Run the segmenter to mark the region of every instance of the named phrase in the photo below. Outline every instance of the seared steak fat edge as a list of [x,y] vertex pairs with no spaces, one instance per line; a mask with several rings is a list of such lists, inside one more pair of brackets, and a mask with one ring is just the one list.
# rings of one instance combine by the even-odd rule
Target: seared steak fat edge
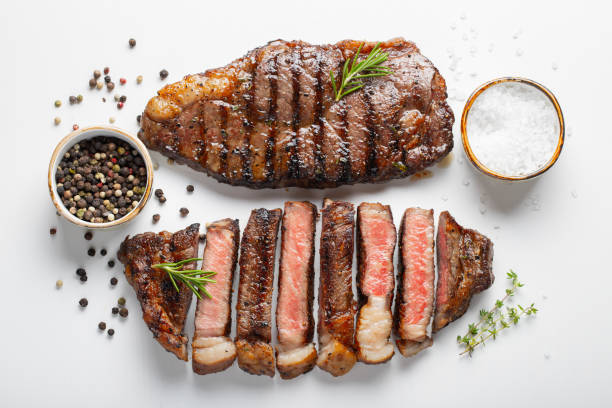
[[[272,41],[223,67],[188,76],[178,82],[165,86],[147,104],[142,117],[139,136],[146,146],[225,183],[253,188],[275,188],[292,186],[322,188],[358,183],[380,182],[409,176],[439,161],[452,150],[454,116],[448,104],[445,81],[430,61],[422,55],[415,44],[402,38],[381,42],[381,50],[389,55],[384,65],[393,71],[390,75],[367,79],[363,88],[336,102],[329,71],[339,80],[344,62],[353,57],[362,42],[349,40],[329,45],[313,45],[300,41]],[[364,59],[377,42],[365,42],[360,59]]]

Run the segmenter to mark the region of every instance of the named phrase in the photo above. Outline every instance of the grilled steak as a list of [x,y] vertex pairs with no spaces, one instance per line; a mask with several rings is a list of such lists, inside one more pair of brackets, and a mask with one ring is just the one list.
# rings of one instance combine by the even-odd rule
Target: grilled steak
[[211,298],[203,296],[202,299],[198,299],[195,318],[195,329],[192,344],[192,361],[194,373],[203,374],[213,373],[224,370],[234,362],[236,355],[236,348],[229,336],[231,328],[231,308],[232,286],[238,255],[239,238],[240,234],[238,220],[224,219],[207,225],[207,235],[206,244],[203,254],[202,271],[215,271],[215,283],[206,286]]
[[[150,232],[137,235],[131,238],[127,237],[122,243],[117,254],[120,261],[124,264],[126,278],[135,291],[142,308],[143,316],[145,322],[157,340],[166,350],[175,354],[179,359],[187,361],[188,357],[186,344],[188,340],[183,333],[186,316],[192,299],[192,292],[184,283],[177,281],[179,292],[175,288],[167,273],[161,270],[152,268],[154,264],[176,262],[197,256],[199,237],[199,224],[193,224],[185,229],[172,234],[166,231],[157,234]],[[184,268],[191,269],[195,268],[195,263],[185,264]]]
[[394,286],[393,257],[395,249],[397,236],[390,207],[377,203],[363,203],[358,207],[357,218],[357,236],[358,248],[357,252],[358,268],[357,283],[360,307],[357,319],[355,341],[360,361],[371,364],[383,363],[389,360],[394,354],[393,344],[389,340],[392,327],[392,317],[391,308]]
[[322,226],[320,252],[320,269],[318,331],[319,349],[317,365],[335,376],[343,375],[352,369],[356,361],[356,357],[353,344],[355,312],[355,303],[352,287],[352,268],[354,233],[354,208],[352,204],[347,202],[335,202],[329,199],[325,199],[322,211]]
[[252,374],[274,376],[275,372],[274,363],[274,351],[271,345],[271,310],[276,246],[278,230],[282,211],[280,209],[268,210],[262,208],[253,210],[243,234],[241,245],[240,263],[240,275],[237,306],[237,323],[236,346],[238,354],[238,364],[245,371]]
[[[360,182],[379,182],[408,176],[442,159],[453,147],[452,126],[454,121],[453,114],[447,103],[445,81],[430,61],[422,55],[414,43],[399,38],[381,43],[381,49],[390,55],[385,65],[393,70],[391,75],[366,80],[363,88],[336,102],[329,73],[333,71],[337,81],[345,61],[353,56],[362,42],[348,40],[332,45],[315,46],[299,41],[272,41],[224,67],[185,77],[182,81],[164,87],[148,103],[142,116],[140,137],[146,146],[193,168],[207,173],[222,182],[254,188],[294,186],[324,188]],[[374,46],[373,42],[364,45],[360,59],[364,59]]]
[[426,333],[432,316],[434,299],[434,227],[433,210],[428,210],[417,208],[408,208],[404,214],[400,228],[398,290],[396,305],[394,328],[398,347],[403,356],[409,357],[432,345],[432,339]]
[[314,329],[313,308],[314,286],[314,252],[317,211],[316,206],[308,202],[285,202],[282,224],[282,238],[278,285],[279,290],[278,295],[276,318],[279,345],[277,349],[277,367],[282,379],[290,379],[309,371],[315,366],[317,355],[316,350],[312,342]]
[[440,215],[437,236],[437,253],[438,279],[436,293],[436,306],[432,331],[436,332],[463,315],[467,309],[473,295],[490,287],[494,281],[494,276],[492,271],[493,243],[485,236],[474,230],[462,228],[448,212],[444,211]]

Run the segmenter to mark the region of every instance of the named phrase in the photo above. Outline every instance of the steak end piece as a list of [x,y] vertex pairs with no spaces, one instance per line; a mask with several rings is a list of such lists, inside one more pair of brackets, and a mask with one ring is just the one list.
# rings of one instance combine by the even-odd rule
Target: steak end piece
[[[183,283],[177,280],[178,293],[166,272],[151,267],[155,264],[176,262],[197,256],[199,237],[199,224],[193,224],[188,227],[173,234],[166,231],[157,234],[149,232],[126,238],[121,244],[117,255],[119,260],[124,264],[126,278],[135,291],[142,308],[143,319],[159,343],[168,351],[173,353],[181,360],[188,361],[187,346],[188,339],[184,336],[183,331],[188,309],[191,303],[193,292]],[[195,269],[195,263],[185,264],[185,269]]]
[[390,207],[377,203],[361,203],[358,208],[357,214],[358,268],[357,283],[360,307],[357,318],[355,341],[359,360],[368,364],[377,364],[387,362],[394,354],[394,348],[390,340],[393,319],[391,309],[395,282],[394,277],[393,258],[396,244],[397,236]]
[[389,75],[365,79],[362,88],[336,101],[330,74],[340,78],[344,62],[354,57],[359,47],[363,46],[359,60],[363,60],[378,43],[348,40],[326,45],[313,45],[300,41],[272,41],[223,67],[184,77],[181,81],[165,86],[147,104],[142,117],[139,137],[146,146],[196,170],[204,172],[221,182],[253,188],[277,188],[293,186],[311,188],[326,188],[357,183],[373,183],[408,177],[438,162],[452,150],[454,116],[447,102],[446,82],[434,65],[423,55],[415,44],[402,38],[380,42],[380,49],[389,56],[383,65],[393,71]]
[[352,288],[352,264],[354,245],[354,206],[350,203],[325,199],[322,211],[322,225],[320,255],[319,311],[318,327],[319,351],[317,366],[335,376],[345,375],[353,367],[357,359],[354,347],[355,301]]
[[207,225],[207,236],[206,243],[203,253],[202,270],[217,272],[214,276],[215,283],[207,284],[207,290],[211,296],[198,299],[195,318],[195,329],[192,344],[192,361],[193,371],[199,374],[207,374],[221,371],[232,365],[236,355],[236,349],[233,341],[229,338],[231,327],[231,304],[233,280],[237,262],[240,232],[238,220],[224,219]]
[[261,208],[252,211],[242,237],[240,259],[240,276],[238,294],[237,309],[236,343],[238,362],[241,369],[252,374],[274,376],[275,372],[274,361],[274,348],[270,345],[271,339],[271,314],[275,259],[277,237],[282,211],[279,209],[269,210]]
[[434,257],[434,222],[433,211],[419,208],[408,208],[404,213],[400,227],[399,249],[400,248],[398,275],[398,296],[396,302],[394,329],[400,353],[405,357],[409,357],[432,345],[432,339],[427,333],[434,306],[434,282],[435,278]]
[[437,236],[437,250],[438,280],[436,292],[436,307],[432,331],[436,332],[463,315],[467,309],[473,295],[489,288],[494,283],[494,275],[492,270],[493,250],[493,244],[491,240],[477,231],[461,227],[448,212],[444,211],[440,215]]

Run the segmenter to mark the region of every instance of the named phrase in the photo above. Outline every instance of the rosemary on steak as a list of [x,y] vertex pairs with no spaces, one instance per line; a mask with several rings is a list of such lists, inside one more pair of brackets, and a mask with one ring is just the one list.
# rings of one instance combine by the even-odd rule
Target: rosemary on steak
[[210,278],[217,273],[212,271],[192,270],[182,270],[182,267],[186,264],[202,260],[202,258],[190,258],[184,260],[172,263],[165,263],[152,265],[152,267],[167,272],[177,292],[180,292],[179,288],[176,282],[177,279],[182,282],[190,288],[199,299],[202,299],[201,293],[204,293],[207,297],[212,298],[212,297],[205,287],[209,283],[217,283],[214,279]]
[[504,306],[507,300],[515,295],[517,289],[525,285],[518,280],[517,274],[511,270],[507,274],[507,279],[511,281],[513,287],[506,289],[504,298],[496,300],[495,305],[489,310],[484,309],[480,310],[480,320],[476,323],[469,323],[467,333],[463,336],[457,336],[457,341],[464,349],[459,355],[468,354],[470,357],[475,348],[482,345],[491,338],[495,340],[500,332],[518,323],[523,316],[528,316],[535,315],[538,310],[533,302],[527,307],[519,305],[515,307],[507,307],[504,311]]
[[386,76],[392,73],[391,69],[382,65],[388,58],[388,53],[380,51],[380,41],[371,51],[363,61],[357,63],[357,60],[365,43],[362,43],[353,57],[346,60],[344,64],[339,86],[337,84],[332,70],[330,70],[331,81],[335,96],[335,101],[338,101],[347,95],[361,88],[365,85],[363,79],[374,77]]

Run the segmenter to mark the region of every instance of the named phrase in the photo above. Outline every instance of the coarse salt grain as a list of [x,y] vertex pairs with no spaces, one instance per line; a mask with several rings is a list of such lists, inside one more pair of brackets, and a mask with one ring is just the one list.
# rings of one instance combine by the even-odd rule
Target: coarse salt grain
[[559,120],[554,106],[545,94],[533,86],[517,82],[506,82],[491,86],[478,96],[471,108],[467,122],[467,136],[472,151],[480,163],[490,170],[506,176],[523,176],[532,174],[543,168],[553,157],[559,139]]

